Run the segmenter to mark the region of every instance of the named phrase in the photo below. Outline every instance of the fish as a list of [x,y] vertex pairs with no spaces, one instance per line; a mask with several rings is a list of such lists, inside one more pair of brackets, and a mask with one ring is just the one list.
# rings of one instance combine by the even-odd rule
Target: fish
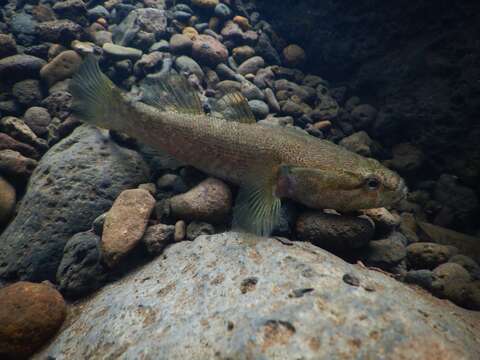
[[72,114],[87,124],[124,133],[153,148],[168,154],[184,164],[190,165],[206,173],[237,185],[239,189],[233,209],[232,228],[262,236],[269,236],[280,220],[282,200],[289,199],[314,209],[334,209],[342,213],[365,209],[391,206],[405,197],[408,191],[404,181],[398,174],[382,165],[379,161],[361,156],[329,141],[319,139],[294,128],[270,127],[257,123],[246,99],[239,93],[229,93],[219,100],[210,114],[205,112],[198,93],[184,76],[172,73],[151,83],[147,86],[141,99],[133,99],[120,90],[101,70],[97,58],[93,55],[88,55],[72,79],[69,90],[72,95]]

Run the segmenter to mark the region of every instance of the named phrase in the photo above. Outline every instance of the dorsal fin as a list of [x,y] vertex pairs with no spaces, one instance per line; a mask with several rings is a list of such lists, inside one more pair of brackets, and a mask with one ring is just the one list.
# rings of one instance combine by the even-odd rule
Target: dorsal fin
[[215,104],[214,111],[222,114],[224,118],[228,121],[233,121],[243,123],[254,123],[256,122],[255,118],[247,101],[243,95],[238,92],[233,92],[235,93],[230,93],[224,96]]
[[167,111],[199,115],[204,114],[203,107],[197,92],[184,76],[176,74],[168,74],[159,78],[151,79],[143,85],[143,94],[142,101],[163,111]]

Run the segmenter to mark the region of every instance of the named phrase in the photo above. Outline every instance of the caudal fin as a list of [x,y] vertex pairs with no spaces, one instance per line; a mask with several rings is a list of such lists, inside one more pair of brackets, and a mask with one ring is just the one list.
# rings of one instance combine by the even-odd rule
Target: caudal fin
[[120,91],[112,82],[109,78],[102,73],[98,64],[96,57],[92,55],[88,55],[73,78],[69,87],[69,91],[73,97],[72,108],[73,114],[83,121],[92,125],[105,128],[118,130],[119,126],[114,122],[119,121],[117,116],[122,106],[126,106],[125,100]]

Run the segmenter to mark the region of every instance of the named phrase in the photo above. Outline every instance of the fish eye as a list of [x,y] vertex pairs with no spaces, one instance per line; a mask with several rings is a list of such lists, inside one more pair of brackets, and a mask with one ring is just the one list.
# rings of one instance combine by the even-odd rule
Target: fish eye
[[376,190],[380,187],[381,183],[380,180],[376,177],[375,177],[372,176],[367,178],[365,183],[368,189],[371,190]]

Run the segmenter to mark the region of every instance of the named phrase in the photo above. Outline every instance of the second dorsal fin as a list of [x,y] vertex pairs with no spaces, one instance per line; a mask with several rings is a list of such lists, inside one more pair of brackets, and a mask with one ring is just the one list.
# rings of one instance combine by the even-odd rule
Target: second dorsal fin
[[214,111],[222,114],[224,118],[228,121],[233,121],[243,123],[255,123],[256,121],[254,116],[248,103],[245,98],[242,94],[238,92],[234,92],[224,96],[215,104]]
[[143,85],[143,95],[142,100],[148,104],[157,108],[163,111],[167,111],[199,115],[204,114],[203,107],[197,92],[184,76],[176,74],[168,74],[159,78],[151,79]]

